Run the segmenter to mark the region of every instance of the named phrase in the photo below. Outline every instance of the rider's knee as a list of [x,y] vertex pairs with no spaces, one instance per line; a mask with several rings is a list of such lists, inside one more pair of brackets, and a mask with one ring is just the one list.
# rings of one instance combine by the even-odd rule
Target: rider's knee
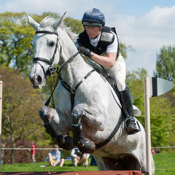
[[117,82],[117,86],[119,91],[121,91],[125,90],[126,86],[126,85],[125,81],[120,81],[122,80],[118,81]]

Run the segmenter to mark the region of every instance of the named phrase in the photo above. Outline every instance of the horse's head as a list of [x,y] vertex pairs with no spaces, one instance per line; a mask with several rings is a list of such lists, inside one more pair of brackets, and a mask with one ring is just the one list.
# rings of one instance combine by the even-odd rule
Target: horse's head
[[36,32],[31,44],[33,48],[34,53],[32,70],[29,76],[30,80],[35,88],[39,88],[41,89],[46,83],[46,77],[51,74],[51,72],[55,66],[59,63],[61,52],[61,46],[58,35],[57,30],[63,21],[65,14],[58,20],[56,20],[52,18],[48,17],[44,18],[39,25],[32,17],[28,16],[29,21],[30,25],[34,28]]

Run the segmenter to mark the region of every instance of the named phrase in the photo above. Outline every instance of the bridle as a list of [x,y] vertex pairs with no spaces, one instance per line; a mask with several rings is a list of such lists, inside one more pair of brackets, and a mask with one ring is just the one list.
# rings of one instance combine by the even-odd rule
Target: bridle
[[[55,57],[55,55],[57,51],[58,47],[58,40],[59,42],[58,34],[57,32],[45,31],[36,31],[35,34],[41,33],[44,34],[52,34],[57,35],[57,38],[54,52],[52,58],[49,60],[45,58],[38,57],[34,57],[33,59],[33,63],[38,63],[41,67],[43,71],[45,78],[47,78],[47,76],[52,76],[50,75],[56,72],[56,71],[54,67],[53,68],[53,64]],[[41,63],[39,61],[45,62],[45,63],[49,64],[48,70],[46,72],[45,70]],[[62,47],[60,43],[60,47],[59,51],[61,55],[61,53]]]
[[[51,93],[50,97],[45,103],[46,106],[50,105],[49,104],[54,91],[60,79],[64,88],[70,93],[71,101],[71,108],[73,108],[74,104],[74,99],[76,92],[76,91],[78,88],[84,81],[86,79],[96,70],[94,69],[93,69],[89,72],[87,74],[74,88],[70,87],[67,82],[66,82],[61,78],[61,74],[60,76],[62,70],[67,64],[72,62],[75,57],[80,53],[78,52],[77,52],[66,61],[60,66],[58,68],[54,68],[53,65],[53,64],[55,57],[56,52],[58,48],[58,44],[59,40],[58,34],[57,32],[43,31],[36,31],[35,35],[36,34],[40,33],[49,34],[53,34],[57,35],[57,39],[55,49],[52,57],[51,60],[45,59],[47,58],[35,57],[33,59],[33,63],[38,63],[41,67],[45,76],[46,79],[48,75],[51,76],[51,74],[57,73],[58,74],[58,78],[56,83]],[[43,66],[38,62],[40,61],[44,62],[50,65],[47,71],[45,71]],[[60,42],[60,49],[59,51],[61,56],[61,53],[62,47]]]

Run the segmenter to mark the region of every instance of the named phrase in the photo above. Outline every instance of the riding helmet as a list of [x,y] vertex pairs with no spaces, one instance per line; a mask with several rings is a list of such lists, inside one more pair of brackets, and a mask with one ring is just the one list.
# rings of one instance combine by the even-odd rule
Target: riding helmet
[[105,24],[105,18],[104,14],[98,9],[94,8],[92,9],[91,9],[85,12],[83,16],[82,21],[83,26],[104,26]]

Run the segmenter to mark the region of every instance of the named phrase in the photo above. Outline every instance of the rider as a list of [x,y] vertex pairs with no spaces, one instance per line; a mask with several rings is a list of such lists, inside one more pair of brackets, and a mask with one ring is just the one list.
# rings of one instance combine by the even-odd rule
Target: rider
[[125,84],[126,74],[126,67],[125,62],[122,56],[119,52],[119,43],[117,35],[112,30],[110,27],[105,26],[105,18],[104,14],[98,9],[94,8],[85,12],[83,17],[82,19],[82,23],[85,29],[82,33],[80,33],[76,42],[76,45],[80,53],[81,53],[89,57],[102,66],[106,69],[107,73],[111,75],[115,80],[116,81],[120,96],[122,105],[127,114],[125,117],[125,122],[126,130],[128,134],[133,134],[139,131],[134,118],[133,109],[132,99],[129,90],[128,86]]

